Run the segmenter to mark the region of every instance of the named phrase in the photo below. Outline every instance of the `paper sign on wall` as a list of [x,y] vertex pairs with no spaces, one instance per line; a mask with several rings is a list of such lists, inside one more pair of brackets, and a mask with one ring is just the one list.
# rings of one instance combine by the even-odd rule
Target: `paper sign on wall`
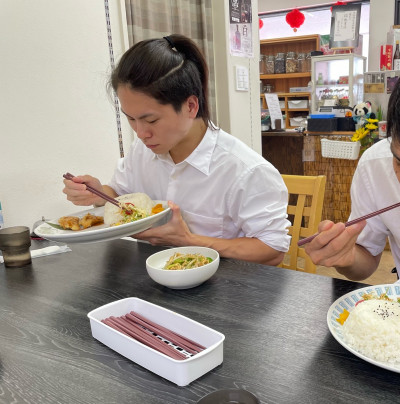
[[[283,124],[282,119],[283,118],[281,108],[279,104],[279,100],[277,94],[269,93],[264,93],[269,112],[271,121],[271,129],[275,129],[275,120],[280,120]],[[284,127],[283,126],[281,123],[281,127]]]

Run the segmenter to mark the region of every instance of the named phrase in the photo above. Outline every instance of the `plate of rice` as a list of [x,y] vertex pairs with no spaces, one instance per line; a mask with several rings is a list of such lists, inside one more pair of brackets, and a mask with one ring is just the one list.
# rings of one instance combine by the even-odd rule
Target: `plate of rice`
[[328,327],[334,338],[349,351],[360,358],[375,365],[395,372],[400,373],[400,284],[385,284],[365,287],[346,294],[333,303],[327,313],[327,319]]

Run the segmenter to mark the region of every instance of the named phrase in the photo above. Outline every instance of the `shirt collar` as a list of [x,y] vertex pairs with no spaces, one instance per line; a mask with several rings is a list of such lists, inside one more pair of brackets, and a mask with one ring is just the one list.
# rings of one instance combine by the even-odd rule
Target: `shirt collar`
[[186,162],[192,166],[206,175],[208,175],[210,171],[210,166],[214,149],[216,145],[218,133],[218,130],[213,130],[208,128],[203,138],[200,143],[192,153],[187,157]]
[[[203,138],[199,144],[196,148],[184,161],[189,164],[196,169],[207,175],[209,174],[211,161],[213,152],[217,141],[218,130],[212,130],[208,128]],[[167,154],[153,155],[153,159],[159,159],[165,162],[174,164],[171,157],[168,152]]]

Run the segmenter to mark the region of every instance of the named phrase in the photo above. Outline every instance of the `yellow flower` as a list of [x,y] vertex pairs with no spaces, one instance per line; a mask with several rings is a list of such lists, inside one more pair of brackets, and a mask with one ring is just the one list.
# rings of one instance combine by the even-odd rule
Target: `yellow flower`
[[378,122],[378,119],[376,119],[368,118],[367,121],[369,123],[374,123]]
[[369,130],[374,130],[378,128],[378,126],[373,124],[374,123],[368,123],[364,126]]
[[360,127],[362,128],[357,129],[353,136],[351,140],[355,142],[360,140],[364,138],[369,132],[369,130],[364,127]]
[[364,128],[364,129],[360,135],[359,140],[363,139],[365,137],[369,134],[369,130]]

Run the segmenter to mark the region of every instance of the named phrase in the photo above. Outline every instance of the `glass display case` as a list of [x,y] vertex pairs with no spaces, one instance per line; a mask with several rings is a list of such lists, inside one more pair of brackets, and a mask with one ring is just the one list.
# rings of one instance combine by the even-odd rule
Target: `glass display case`
[[363,85],[364,75],[366,64],[366,58],[352,53],[340,54],[317,56],[312,57],[311,64],[312,104],[311,113],[319,112],[322,107],[331,107],[335,106],[352,107],[356,104],[363,101],[364,92]]

